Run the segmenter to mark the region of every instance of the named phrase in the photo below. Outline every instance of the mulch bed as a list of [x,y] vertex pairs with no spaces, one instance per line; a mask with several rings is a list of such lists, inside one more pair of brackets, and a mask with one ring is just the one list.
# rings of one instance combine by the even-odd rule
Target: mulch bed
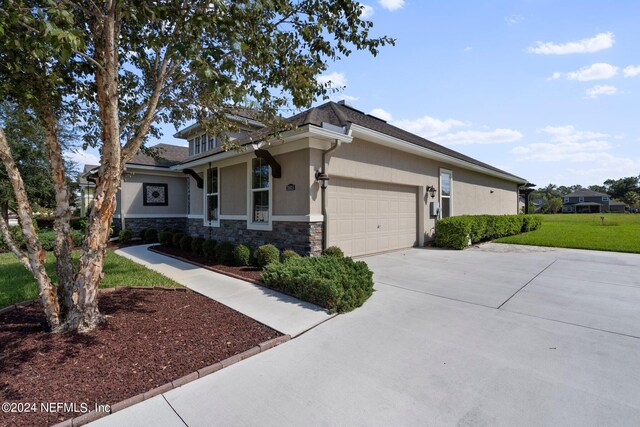
[[101,294],[100,310],[106,316],[108,321],[89,334],[51,334],[46,332],[41,305],[36,303],[0,315],[0,402],[37,403],[38,411],[31,413],[6,413],[0,410],[0,425],[32,426],[53,424],[83,414],[70,412],[45,413],[40,411],[40,404],[45,402],[86,403],[93,409],[96,403],[112,405],[125,399],[150,390],[222,360],[245,351],[282,334],[217,302],[190,291],[184,292],[175,290],[119,288],[115,291]]
[[253,266],[231,266],[219,263],[201,255],[197,255],[192,253],[183,251],[177,248],[163,246],[159,245],[152,248],[156,251],[183,258],[206,266],[224,273],[230,273],[253,281],[262,283],[260,279],[262,271],[260,268]]

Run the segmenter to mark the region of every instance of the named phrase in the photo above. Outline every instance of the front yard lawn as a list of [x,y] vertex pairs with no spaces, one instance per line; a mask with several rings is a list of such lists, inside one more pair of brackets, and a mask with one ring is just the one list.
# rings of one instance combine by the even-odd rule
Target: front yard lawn
[[640,253],[640,215],[630,214],[556,214],[554,215],[542,215],[543,221],[541,228],[535,231],[498,239],[494,242],[501,243],[596,250],[635,253]]
[[[179,284],[163,275],[116,254],[111,250],[107,250],[104,267],[105,276],[100,286],[106,288],[118,286],[151,286],[180,287]],[[23,301],[38,298],[37,284],[29,272],[27,272],[12,253],[0,253],[0,308]],[[46,267],[54,282],[56,281],[54,258],[52,254],[48,254]],[[74,254],[75,260],[80,256],[77,250]]]

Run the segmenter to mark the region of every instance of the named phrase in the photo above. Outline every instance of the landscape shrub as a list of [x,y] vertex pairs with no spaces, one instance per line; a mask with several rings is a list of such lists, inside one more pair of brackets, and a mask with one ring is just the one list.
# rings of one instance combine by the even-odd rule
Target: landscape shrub
[[166,246],[171,246],[172,242],[173,235],[170,231],[166,230],[164,230],[159,233],[158,238],[159,243]]
[[70,225],[74,230],[85,231],[88,225],[88,218],[84,217],[80,217],[78,218],[74,218],[70,220]]
[[282,263],[286,262],[290,259],[295,258],[300,258],[301,256],[296,252],[290,249],[286,249],[281,253],[280,260]]
[[184,235],[184,233],[178,232],[177,233],[173,233],[172,236],[171,245],[176,248],[179,248],[180,246],[180,242],[182,238]]
[[192,237],[188,235],[183,235],[180,240],[179,245],[180,249],[183,251],[187,252],[191,252],[192,248]]
[[243,244],[238,244],[234,249],[233,254],[236,265],[241,266],[246,266],[251,265],[252,259],[252,255],[251,248]]
[[279,263],[280,254],[279,250],[272,244],[268,244],[257,247],[255,255],[256,257],[256,262],[258,267],[263,268],[271,263]]
[[216,257],[216,253],[217,241],[213,239],[208,239],[203,242],[202,249],[203,255],[208,258],[214,261]]
[[261,277],[262,281],[269,287],[323,307],[333,312],[345,312],[350,311],[362,305],[371,295],[373,291],[373,274],[369,269],[366,263],[362,261],[353,261],[351,257],[342,258],[331,256],[323,256],[319,257],[306,257],[290,258],[284,263],[271,263],[266,266]]
[[144,229],[144,233],[141,233],[143,238],[144,242],[149,243],[154,243],[158,242],[158,231],[152,228]]
[[229,242],[219,242],[215,249],[215,257],[217,261],[223,264],[230,264],[234,262],[234,245]]
[[541,226],[542,220],[538,215],[476,215],[474,216],[460,216],[441,219],[436,222],[435,235],[435,246],[457,249],[462,249],[468,246],[469,242],[474,243],[498,238],[535,230]]
[[192,252],[197,255],[203,255],[203,245],[205,241],[206,240],[202,237],[195,237],[192,239],[191,248],[191,252]]
[[323,256],[331,256],[341,258],[345,257],[343,252],[339,247],[335,246],[331,246],[323,250],[322,253]]
[[144,236],[147,231],[150,228],[144,228],[139,231],[138,236],[139,237],[143,240],[144,240]]
[[80,230],[72,230],[71,232],[71,236],[73,243],[75,247],[79,247],[82,245],[84,238],[85,232]]
[[133,231],[130,229],[126,228],[122,230],[118,233],[119,241],[122,244],[126,244],[130,242],[133,236]]
[[[12,240],[18,248],[24,248],[25,243],[25,239],[23,234],[19,226],[12,226],[8,229]],[[0,233],[0,251],[8,251],[9,249]]]

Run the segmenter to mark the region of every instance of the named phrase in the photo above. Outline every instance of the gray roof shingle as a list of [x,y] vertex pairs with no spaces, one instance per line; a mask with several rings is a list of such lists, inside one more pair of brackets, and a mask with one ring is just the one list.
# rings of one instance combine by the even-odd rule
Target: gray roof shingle
[[138,151],[126,164],[163,167],[169,167],[188,159],[188,147],[160,143],[148,149],[153,151],[155,155],[148,154],[142,151]]

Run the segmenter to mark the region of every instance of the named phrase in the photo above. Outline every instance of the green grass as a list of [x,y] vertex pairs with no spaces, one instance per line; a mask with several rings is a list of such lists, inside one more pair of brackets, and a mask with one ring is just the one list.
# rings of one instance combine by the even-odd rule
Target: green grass
[[[543,221],[541,228],[535,231],[518,235],[506,237],[495,240],[495,242],[503,243],[596,250],[635,253],[640,253],[640,215],[634,214],[557,214],[555,215],[542,215]],[[600,217],[605,217],[604,223]]]
[[[100,287],[106,288],[118,286],[155,286],[180,287],[179,284],[163,275],[116,254],[108,249],[105,259],[104,270],[105,275]],[[18,261],[12,253],[0,253],[0,308],[19,302],[38,298],[38,291],[36,282],[33,278]],[[54,258],[49,252],[46,267],[54,282],[56,282]],[[74,254],[74,259],[80,258],[77,250]]]

